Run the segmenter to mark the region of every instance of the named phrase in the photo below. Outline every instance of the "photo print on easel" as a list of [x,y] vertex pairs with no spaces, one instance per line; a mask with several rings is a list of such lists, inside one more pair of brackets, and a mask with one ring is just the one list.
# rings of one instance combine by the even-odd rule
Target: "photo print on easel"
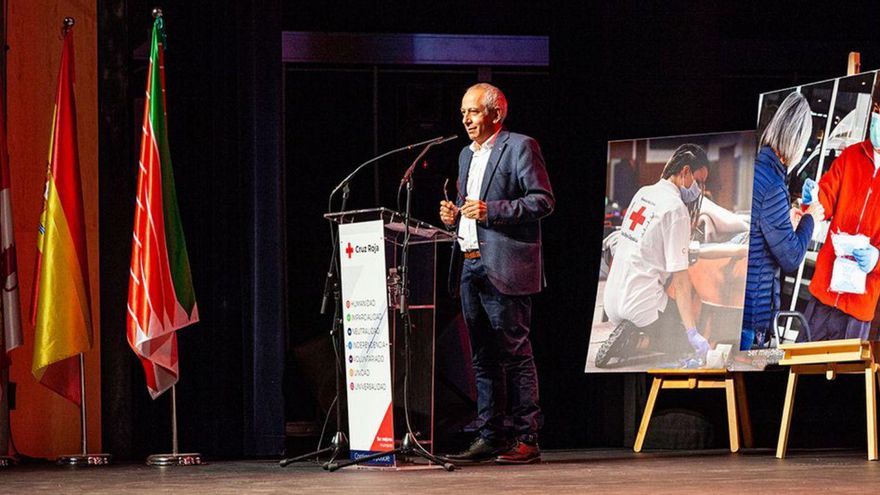
[[[795,265],[781,270],[775,279],[778,305],[767,308],[761,301],[753,305],[771,311],[795,311],[803,314],[805,323],[796,318],[754,324],[754,318],[744,320],[741,347],[755,353],[765,353],[773,363],[780,355],[773,350],[780,343],[843,339],[876,340],[876,310],[880,281],[877,271],[877,247],[880,243],[880,181],[878,153],[874,150],[880,147],[880,90],[876,71],[858,74],[762,94],[759,100],[758,136],[764,135],[786,100],[801,98],[809,105],[811,131],[802,157],[795,163],[789,162],[783,166],[788,203],[792,209],[792,220],[807,218],[811,208],[822,210],[807,241],[804,254]],[[876,121],[875,139],[871,139],[872,120]],[[756,196],[759,188],[756,177]]]
[[602,258],[585,372],[620,372],[645,371],[651,368],[756,368],[752,361],[734,364],[743,353],[739,353],[747,261],[756,138],[753,131],[616,141],[608,144],[608,156]]

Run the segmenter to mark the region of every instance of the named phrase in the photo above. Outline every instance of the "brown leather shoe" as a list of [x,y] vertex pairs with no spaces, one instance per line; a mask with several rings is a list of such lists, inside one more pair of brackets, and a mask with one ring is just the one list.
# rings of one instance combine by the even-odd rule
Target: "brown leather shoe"
[[519,439],[511,449],[499,455],[494,461],[499,464],[526,464],[540,462],[540,450],[537,442],[533,443],[527,443]]

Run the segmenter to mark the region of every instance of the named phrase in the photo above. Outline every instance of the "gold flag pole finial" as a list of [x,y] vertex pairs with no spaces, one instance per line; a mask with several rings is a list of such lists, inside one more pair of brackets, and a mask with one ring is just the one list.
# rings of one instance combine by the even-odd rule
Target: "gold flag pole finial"
[[157,7],[152,10],[152,15],[154,19],[157,18],[159,18],[163,16],[163,13],[161,8],[160,8]]
[[73,27],[75,23],[75,19],[72,17],[65,17],[63,21],[63,25],[62,32],[65,34]]

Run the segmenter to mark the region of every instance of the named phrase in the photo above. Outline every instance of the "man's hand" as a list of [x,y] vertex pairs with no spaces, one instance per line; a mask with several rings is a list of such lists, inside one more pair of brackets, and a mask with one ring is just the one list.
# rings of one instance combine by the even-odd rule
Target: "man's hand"
[[440,209],[439,213],[441,221],[446,225],[451,226],[455,224],[455,219],[459,212],[458,208],[451,201],[443,200],[440,203]]
[[477,199],[467,199],[461,209],[461,214],[467,218],[474,219],[481,222],[485,222],[487,218],[487,206],[485,202]]

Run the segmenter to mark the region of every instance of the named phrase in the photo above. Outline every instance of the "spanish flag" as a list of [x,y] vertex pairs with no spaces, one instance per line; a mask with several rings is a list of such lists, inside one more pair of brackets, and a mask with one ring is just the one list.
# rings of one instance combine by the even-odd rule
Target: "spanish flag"
[[42,384],[76,404],[81,404],[79,355],[92,347],[92,323],[84,213],[77,141],[77,125],[74,92],[74,51],[72,30],[68,27],[64,32],[62,56],[55,103],[43,209],[39,228],[37,264],[31,312],[35,333],[32,373]]
[[145,373],[148,392],[154,399],[176,383],[179,376],[176,330],[199,320],[185,239],[178,206],[168,139],[164,76],[164,19],[160,14],[154,22],[146,90],[145,107],[138,170],[138,179],[128,297],[127,339],[132,349],[141,361]]

